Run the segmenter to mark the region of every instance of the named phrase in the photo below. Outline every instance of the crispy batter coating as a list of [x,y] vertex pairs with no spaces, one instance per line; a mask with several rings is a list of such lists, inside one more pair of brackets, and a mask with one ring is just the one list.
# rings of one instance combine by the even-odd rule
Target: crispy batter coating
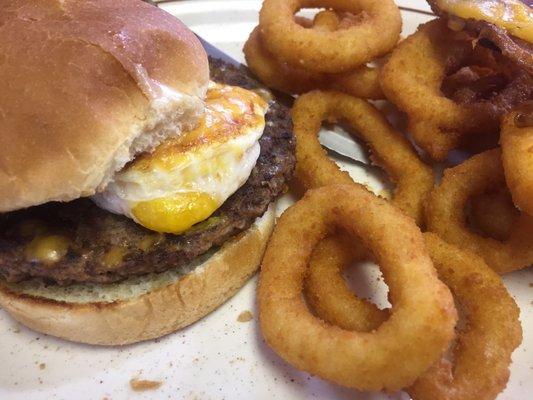
[[[482,259],[474,254],[460,249],[443,241],[432,232],[424,234],[427,248],[440,278],[450,289],[465,321],[458,330],[456,339],[451,349],[451,359],[443,357],[426,371],[407,390],[414,400],[492,400],[504,389],[508,380],[512,352],[521,343],[522,332],[519,320],[519,309],[498,275],[488,267]],[[327,322],[345,329],[360,332],[371,332],[380,327],[389,316],[389,310],[379,310],[374,304],[359,298],[349,290],[340,272],[359,256],[351,251],[350,241],[345,235],[334,239],[326,239],[319,243],[312,255],[305,288],[306,297],[314,312]]]
[[[333,185],[309,190],[303,198],[283,214],[277,224],[266,251],[261,271],[258,292],[261,330],[268,344],[283,358],[293,366],[344,386],[365,390],[396,390],[409,385],[442,355],[452,338],[457,315],[450,292],[438,279],[424,244],[423,237],[414,222],[385,200],[372,194],[359,184]],[[302,296],[302,288],[313,248],[326,236],[342,226],[350,236],[360,238],[363,245],[371,251],[382,270],[390,289],[393,311],[391,317],[376,330],[370,333],[348,331],[325,323],[310,312]]]
[[[355,0],[349,2],[342,0],[303,1],[301,0],[265,0],[259,15],[261,34],[266,48],[280,60],[289,64],[301,66],[306,69],[319,72],[336,73],[349,71],[389,52],[397,43],[401,30],[402,23],[399,9],[392,0]],[[299,24],[293,15],[299,10],[307,7],[328,8],[350,12],[354,14],[362,13],[363,17],[351,26],[333,31],[325,31],[321,29],[309,29]]]
[[337,235],[323,239],[313,251],[310,262],[308,274],[305,281],[304,292],[306,300],[316,315],[331,324],[347,330],[362,332],[370,332],[378,328],[389,316],[388,310],[381,310],[368,300],[359,298],[348,287],[341,273],[344,268],[357,261],[368,259],[367,251],[359,245],[354,245],[354,240],[342,234]]
[[465,320],[464,324],[459,330],[452,351],[453,362],[443,358],[422,375],[408,391],[414,400],[493,400],[505,387],[510,375],[509,367],[512,353],[522,342],[522,331],[519,319],[520,310],[497,274],[492,271],[481,258],[469,252],[460,250],[442,240],[436,234],[426,233],[425,238],[427,246],[440,278],[451,290]]
[[430,195],[426,208],[426,221],[428,230],[436,233],[448,242],[462,248],[469,250],[482,257],[489,266],[501,274],[531,266],[533,262],[533,218],[523,212],[513,226],[508,239],[502,241],[488,237],[484,237],[470,230],[468,226],[465,209],[469,198],[484,193],[489,190],[505,187],[504,173],[501,161],[501,152],[498,148],[474,156],[458,166],[445,170],[441,183]]
[[[501,136],[502,158],[506,180],[512,195],[514,201],[522,211],[527,213],[533,217],[533,115],[533,101],[518,110],[512,112],[505,116],[502,123]],[[520,119],[529,119],[529,123],[521,123]]]
[[[289,94],[299,94],[318,88],[338,90],[358,97],[372,99],[380,99],[384,98],[378,79],[379,73],[377,68],[364,65],[347,72],[336,74],[319,73],[307,70],[302,67],[290,65],[276,59],[263,45],[259,27],[256,27],[251,33],[243,48],[247,64],[257,77],[267,86]],[[321,23],[328,23],[331,21],[325,21],[320,18]],[[317,16],[328,15],[323,13],[316,14]],[[326,11],[334,15],[332,11]]]
[[312,91],[301,96],[297,99],[292,110],[293,126],[297,144],[296,155],[297,159],[296,176],[306,189],[336,183],[349,184],[353,182],[348,173],[341,171],[337,165],[327,157],[325,150],[321,147],[317,136],[321,125],[324,120],[335,122],[341,120],[345,121],[354,132],[368,144],[372,151],[372,159],[375,164],[383,167],[396,185],[392,201],[399,208],[418,223],[422,224],[424,201],[434,185],[434,177],[433,170],[422,162],[410,142],[390,125],[386,119],[375,107],[364,101],[338,92],[330,92]]

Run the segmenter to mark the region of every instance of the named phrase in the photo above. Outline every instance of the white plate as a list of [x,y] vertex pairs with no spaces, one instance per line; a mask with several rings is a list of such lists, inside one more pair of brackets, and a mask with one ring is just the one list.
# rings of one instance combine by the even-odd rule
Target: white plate
[[[330,384],[293,369],[276,356],[263,342],[257,325],[255,299],[256,278],[254,278],[231,300],[203,320],[185,330],[158,340],[121,348],[103,348],[73,344],[33,332],[19,325],[0,310],[0,399],[154,399],[310,399],[408,399],[407,395],[399,393],[389,396],[379,393],[359,393]],[[162,4],[163,8],[178,16],[194,31],[239,61],[243,61],[241,50],[243,43],[256,23],[260,1],[184,1]],[[522,310],[521,319],[524,332],[524,343],[514,352],[511,378],[507,388],[498,399],[530,399],[533,392],[533,320],[531,313],[533,301],[533,275],[530,269],[505,276],[504,281]],[[368,284],[357,289],[378,290],[377,301],[385,302],[385,286],[374,278],[378,275],[375,269],[367,267],[357,273],[360,279]],[[129,380],[137,377],[163,382],[159,390],[140,393],[130,391]],[[412,33],[418,24],[427,20],[429,16],[404,10],[404,34]],[[342,165],[357,179],[379,187],[373,177],[362,169],[346,164]],[[427,4],[422,1],[412,0],[398,2],[402,6],[427,10]],[[255,319],[247,323],[237,323],[237,316],[244,310],[252,310]]]

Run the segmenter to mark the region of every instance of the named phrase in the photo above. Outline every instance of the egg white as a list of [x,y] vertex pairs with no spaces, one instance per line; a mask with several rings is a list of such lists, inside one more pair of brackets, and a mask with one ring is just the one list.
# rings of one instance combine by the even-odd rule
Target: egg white
[[[178,146],[178,150],[169,146],[163,151],[156,149],[142,161],[134,161],[124,169],[116,174],[113,180],[103,191],[92,197],[98,206],[114,213],[124,215],[149,228],[154,229],[135,215],[136,206],[141,203],[161,199],[172,199],[184,194],[202,193],[210,198],[209,214],[215,211],[240,187],[246,182],[260,154],[259,140],[264,130],[265,125],[264,116],[267,110],[267,104],[256,94],[242,89],[234,90],[230,86],[218,85],[213,88],[218,91],[219,98],[207,104],[212,113],[206,113],[204,130],[201,142],[191,148]],[[214,133],[211,135],[208,131],[217,127],[220,131],[220,126],[231,133],[221,138]],[[169,232],[173,229],[156,228],[156,230]],[[165,226],[163,222],[156,225]],[[160,215],[163,220],[166,215]]]

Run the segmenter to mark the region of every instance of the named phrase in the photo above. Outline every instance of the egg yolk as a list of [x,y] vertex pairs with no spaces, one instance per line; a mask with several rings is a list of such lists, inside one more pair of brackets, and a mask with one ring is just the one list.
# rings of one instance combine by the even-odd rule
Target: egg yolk
[[168,198],[162,198],[139,202],[132,207],[132,213],[138,223],[149,229],[159,232],[179,234],[185,231],[197,223],[206,219],[218,208],[219,204],[208,193],[194,192],[186,192],[174,195]]

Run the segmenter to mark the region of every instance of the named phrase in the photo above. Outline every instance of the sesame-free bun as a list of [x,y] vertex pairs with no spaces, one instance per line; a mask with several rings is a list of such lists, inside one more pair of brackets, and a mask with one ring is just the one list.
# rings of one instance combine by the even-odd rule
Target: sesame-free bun
[[55,200],[66,201],[93,194],[107,184],[114,172],[120,169],[138,153],[152,148],[167,138],[195,126],[204,108],[203,102],[209,79],[207,55],[196,37],[181,22],[164,11],[138,0],[7,0],[0,8],[0,212],[6,212]]
[[275,206],[273,203],[265,214],[246,231],[225,243],[220,249],[185,275],[180,275],[175,271],[150,275],[116,284],[94,285],[81,291],[79,287],[52,287],[26,290],[11,284],[0,283],[0,306],[18,321],[34,330],[72,341],[100,345],[124,345],[163,336],[193,323],[215,309],[233,295],[250,277],[258,268],[275,220]]

